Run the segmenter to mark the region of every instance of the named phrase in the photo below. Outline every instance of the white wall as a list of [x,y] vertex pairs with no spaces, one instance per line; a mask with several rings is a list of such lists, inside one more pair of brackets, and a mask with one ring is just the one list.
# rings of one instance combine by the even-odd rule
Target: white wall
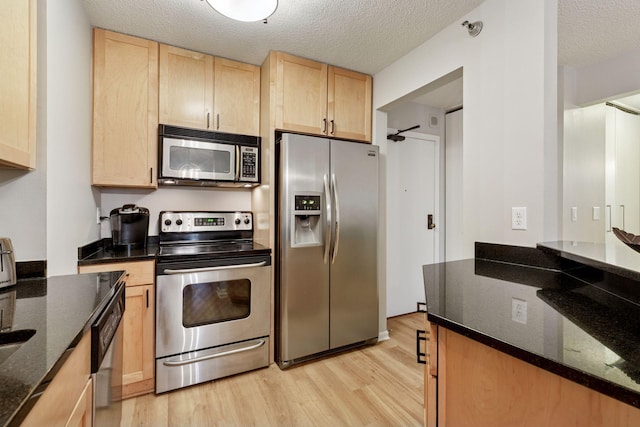
[[445,200],[445,220],[444,224],[445,232],[445,261],[459,260],[464,258],[463,248],[464,248],[462,213],[464,208],[462,197],[463,157],[463,110],[447,113],[445,121]]
[[565,97],[574,105],[584,106],[593,104],[631,93],[636,93],[640,87],[640,49],[639,49],[599,63],[577,69],[569,69],[565,75],[570,76],[571,84],[565,92]]
[[[150,213],[149,230],[149,235],[158,235],[159,230],[158,223],[159,212],[163,210],[210,210],[233,211],[240,210],[251,211],[251,190],[241,190],[188,187],[161,187],[156,191],[140,190],[106,189],[101,190],[100,204],[102,216],[109,216],[111,210],[130,203],[149,209]],[[109,221],[102,221],[102,237],[111,237]]]
[[[456,21],[431,39],[374,76],[374,109],[379,109],[401,97],[463,66],[464,133],[463,212],[464,256],[473,257],[474,241],[481,241],[533,246],[540,241],[557,236],[559,224],[558,201],[557,86],[557,0],[524,0],[515,2],[507,0],[488,0],[461,20],[483,20],[485,28],[478,37],[472,39]],[[528,231],[510,230],[512,206],[526,206],[528,210]],[[388,123],[375,123],[384,126]]]
[[[605,196],[605,110],[604,103],[580,109],[573,109],[565,111],[564,125],[564,159],[563,172],[564,176],[563,227],[563,233],[562,238],[566,240],[604,242]],[[600,207],[600,221],[592,220],[592,207]],[[577,221],[571,221],[571,207],[576,207],[578,212]]]
[[[387,124],[389,128],[400,130],[409,128],[415,125],[420,125],[420,127],[411,131],[414,132],[438,136],[442,141],[444,134],[444,113],[442,109],[412,102],[407,102],[395,107],[388,111],[387,118]],[[437,117],[438,123],[435,127],[429,124],[431,115]]]
[[46,221],[48,276],[76,273],[77,257],[77,248],[99,237],[99,229],[95,218],[97,193],[91,187],[91,130],[92,92],[91,83],[92,41],[91,27],[84,11],[81,0],[47,1],[47,107],[46,111],[47,129],[47,189],[46,193],[47,213]]

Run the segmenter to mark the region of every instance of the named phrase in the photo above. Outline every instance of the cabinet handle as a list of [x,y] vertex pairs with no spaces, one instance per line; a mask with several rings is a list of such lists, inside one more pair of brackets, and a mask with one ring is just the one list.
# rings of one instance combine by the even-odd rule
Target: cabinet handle
[[611,232],[612,230],[612,217],[611,219],[612,211],[612,206],[610,205],[606,205],[606,208],[608,212],[609,219],[608,230],[607,228],[606,232]]
[[331,125],[331,130],[330,134],[333,135],[335,130],[335,124],[334,120],[332,120],[330,121]]
[[206,128],[209,129],[210,125],[210,112],[207,112],[206,124]]
[[149,308],[149,291],[147,288],[146,293],[146,307]]
[[625,228],[625,205],[620,205],[621,211],[622,226],[622,230],[626,229]]
[[216,118],[216,130],[219,130],[220,120],[220,115],[221,114],[217,113]]
[[151,166],[150,171],[150,182],[152,185],[153,181],[153,169]]
[[420,346],[421,342],[425,342],[425,344],[427,340],[426,335],[426,331],[424,330],[416,330],[416,357],[417,363],[422,364],[426,364],[426,353],[420,351]]
[[323,129],[322,133],[325,133],[326,135],[327,129],[327,120],[325,117],[323,120]]

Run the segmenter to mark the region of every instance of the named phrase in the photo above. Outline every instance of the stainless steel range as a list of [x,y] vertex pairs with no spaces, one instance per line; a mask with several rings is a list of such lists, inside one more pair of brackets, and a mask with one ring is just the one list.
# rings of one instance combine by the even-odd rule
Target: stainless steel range
[[156,271],[156,394],[266,366],[269,362],[270,302],[270,288],[271,250],[252,241],[253,221],[251,212],[205,212],[165,211],[160,213],[160,243]]

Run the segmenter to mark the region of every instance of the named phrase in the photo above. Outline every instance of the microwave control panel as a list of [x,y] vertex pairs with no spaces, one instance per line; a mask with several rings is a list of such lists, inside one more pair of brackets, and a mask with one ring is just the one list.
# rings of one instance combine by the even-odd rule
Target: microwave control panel
[[240,163],[241,167],[240,174],[240,181],[258,182],[258,175],[259,171],[258,164],[258,148],[254,147],[242,146],[240,148]]

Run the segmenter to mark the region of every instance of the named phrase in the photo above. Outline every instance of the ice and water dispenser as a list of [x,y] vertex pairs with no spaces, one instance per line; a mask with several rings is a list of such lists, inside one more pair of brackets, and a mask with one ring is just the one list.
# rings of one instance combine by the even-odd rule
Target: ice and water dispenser
[[318,246],[322,245],[321,206],[321,194],[308,192],[303,194],[294,194],[294,202],[292,208],[291,220],[292,224],[291,243],[291,248],[300,247]]

